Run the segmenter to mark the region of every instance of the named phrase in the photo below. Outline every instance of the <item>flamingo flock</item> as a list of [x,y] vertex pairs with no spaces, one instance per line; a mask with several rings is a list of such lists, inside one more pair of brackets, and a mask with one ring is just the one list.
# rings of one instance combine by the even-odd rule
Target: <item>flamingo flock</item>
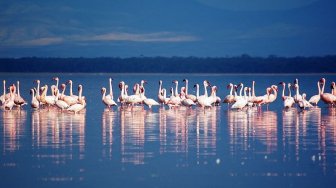
[[[59,78],[55,76],[52,80],[56,81],[56,85],[50,85],[52,86],[45,85],[41,86],[40,80],[35,80],[34,83],[37,83],[36,87],[30,89],[31,98],[30,105],[33,109],[46,108],[49,110],[57,110],[77,113],[85,109],[86,103],[85,97],[82,95],[83,89],[83,85],[78,85],[78,96],[73,94],[72,87],[72,81],[68,80],[65,84],[60,84],[61,93],[59,87]],[[6,93],[6,82],[4,79],[3,84],[3,94],[0,98],[1,98],[1,105],[4,110],[12,110],[12,108],[16,108],[21,109],[23,105],[27,104],[26,100],[22,98],[20,94],[20,90],[19,81],[17,81],[16,87],[13,83],[8,89],[10,93]],[[66,85],[70,85],[69,95],[65,94]],[[50,87],[50,95],[48,95],[48,90]],[[17,92],[15,91],[17,87]]]
[[[112,83],[113,79],[109,78],[108,91],[106,87],[101,87],[102,103],[109,109],[119,105],[123,108],[132,108],[139,105],[141,106],[146,105],[150,110],[155,106],[168,106],[169,109],[175,109],[182,106],[189,108],[196,106],[205,109],[220,105],[220,103],[226,103],[228,108],[239,110],[254,108],[261,110],[263,105],[267,107],[277,99],[278,93],[278,86],[276,85],[271,85],[264,90],[260,95],[256,95],[255,88],[256,83],[253,80],[250,88],[242,83],[235,84],[231,83],[227,84],[228,93],[222,100],[217,93],[218,89],[217,86],[212,86],[208,80],[204,80],[201,84],[196,83],[193,88],[196,95],[190,94],[189,82],[187,78],[182,80],[185,85],[179,88],[179,80],[172,80],[172,86],[164,89],[162,80],[159,81],[157,98],[151,98],[146,95],[146,89],[147,81],[143,80],[135,84],[132,88],[133,93],[129,93],[129,86],[124,81],[120,81],[118,85],[119,89],[119,95],[115,101]],[[54,109],[67,112],[77,113],[85,109],[86,105],[86,100],[83,94],[83,85],[78,84],[78,95],[73,94],[73,83],[71,79],[59,85],[59,78],[55,77],[51,79],[57,83],[51,86],[45,85],[41,86],[40,80],[35,80],[36,87],[30,89],[31,98],[30,105],[33,109],[46,108],[49,110]],[[300,93],[300,87],[298,79],[291,83],[280,82],[278,85],[282,87],[281,97],[284,109],[292,108],[296,106],[303,110],[317,106],[319,101],[321,100],[330,106],[336,106],[336,86],[335,82],[331,82],[331,93],[326,93],[325,88],[326,82],[325,78],[321,78],[317,83],[317,94],[312,96],[308,101],[306,93]],[[28,104],[24,98],[20,94],[20,82],[18,81],[7,88],[5,79],[3,82],[3,95],[0,96],[0,105],[5,110],[19,109]],[[67,86],[69,86],[68,96],[65,91]],[[285,94],[288,89],[288,95]],[[169,96],[166,95],[168,90]]]

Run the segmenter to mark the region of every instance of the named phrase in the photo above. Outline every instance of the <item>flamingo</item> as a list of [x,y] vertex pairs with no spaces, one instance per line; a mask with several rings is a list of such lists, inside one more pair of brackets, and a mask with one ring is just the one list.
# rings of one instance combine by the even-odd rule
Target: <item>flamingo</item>
[[20,92],[19,81],[17,81],[17,95],[15,97],[14,101],[15,105],[19,106],[20,109],[22,106],[27,104],[25,100],[20,96]]
[[51,88],[52,92],[52,96],[48,96],[46,95],[47,93],[48,87],[47,85],[43,85],[45,86],[41,87],[42,91],[41,98],[41,100],[43,103],[48,105],[48,109],[49,111],[49,107],[52,105],[55,105],[56,101],[55,100],[54,92],[53,91],[54,87]]
[[168,104],[168,103],[170,99],[171,98],[167,98],[166,95],[166,89],[162,89],[163,96],[164,100],[164,104]]
[[112,97],[107,97],[105,96],[106,92],[106,88],[104,87],[103,86],[101,90],[102,94],[102,101],[106,106],[106,107],[110,108],[112,106],[117,106],[117,105],[113,99],[110,98]]
[[70,106],[67,110],[68,111],[74,112],[75,114],[80,111],[84,109],[86,107],[86,103],[85,99],[82,95],[82,85],[79,85],[78,88],[79,95],[78,96],[78,103],[75,104]]
[[[132,105],[132,107],[136,104],[140,103],[144,100],[143,99],[140,95],[140,93],[138,94],[136,94],[128,96],[127,95],[126,93],[127,98],[126,96],[125,100],[126,104],[128,104]],[[126,89],[124,88],[127,86],[123,85],[124,89],[123,88],[124,93]],[[138,86],[139,88],[140,91],[140,86]]]
[[199,85],[197,84],[193,87],[196,87],[196,94],[198,105],[202,107],[204,110],[207,107],[212,107],[211,102],[211,100],[209,100],[206,87],[208,86],[208,82],[206,81],[203,82],[205,90],[205,94],[201,96],[199,96]]
[[120,96],[119,96],[117,101],[121,103],[121,105],[125,104],[127,96],[127,92],[124,90],[126,90],[125,83],[124,81],[121,81],[118,86],[119,86],[120,92]]
[[5,84],[6,86],[6,82],[7,81],[3,80],[3,94],[4,95],[0,96],[0,101],[2,106],[8,98],[9,98],[10,94],[9,92],[6,96],[6,88]]
[[15,105],[14,100],[15,99],[14,86],[12,85],[11,87],[10,85],[9,92],[10,90],[9,97],[5,102],[4,105],[4,109],[8,110],[12,110],[13,106]]
[[38,92],[34,89],[36,88],[32,89],[31,88],[30,93],[32,96],[31,103],[31,107],[34,109],[38,109],[39,108],[39,104],[38,100],[37,100],[35,95],[35,91]]
[[165,99],[163,95],[162,88],[162,80],[159,80],[159,84],[158,99],[160,104],[164,104],[165,100],[164,102]]
[[281,82],[278,84],[283,86],[282,95],[282,100],[285,101],[288,96],[285,96],[285,92],[286,84],[285,82]]
[[274,93],[270,93],[269,98],[269,103],[271,103],[275,101],[277,97],[277,93],[278,89],[276,85],[272,85],[271,88],[271,89],[273,92]]
[[61,84],[62,94],[61,92],[60,99],[62,100],[68,104],[69,106],[73,105],[77,103],[78,99],[77,99],[74,97],[69,96],[64,94],[66,89],[66,84]]
[[40,91],[41,91],[40,84],[40,80],[34,80],[36,81],[33,81],[37,83],[36,98],[39,102],[41,104],[39,105],[44,105],[45,103],[41,100]]
[[238,97],[236,101],[231,107],[231,109],[237,109],[241,110],[246,106],[248,102],[246,94],[247,89],[245,86],[244,91],[244,96],[242,97],[243,96]]
[[235,98],[233,94],[232,95],[233,89],[234,87],[232,83],[229,83],[229,85],[227,87],[228,90],[230,87],[230,94],[225,97],[223,101],[223,103],[227,103],[229,108],[229,104],[233,104],[235,102]]
[[288,83],[289,96],[286,96],[284,102],[284,106],[285,108],[289,108],[293,107],[293,106],[295,103],[294,99],[291,95],[291,83]]
[[325,102],[325,103],[329,105],[333,105],[334,101],[335,103],[336,97],[336,96],[330,93],[324,93],[325,83],[325,81],[326,83],[325,78],[321,78],[320,83],[322,84],[321,95],[320,93],[321,100]]
[[216,94],[217,90],[217,86],[212,86],[211,90],[211,94],[210,97],[212,101],[212,105],[213,103],[216,107],[217,106],[219,105],[221,100],[220,97],[219,98]]
[[190,99],[195,103],[197,100],[196,96],[188,93],[188,87],[189,83],[188,85],[188,79],[185,79],[182,81],[186,83],[185,89],[186,87],[185,96],[187,99]]
[[186,98],[186,92],[185,94],[186,88],[184,88],[183,92],[181,92],[180,96],[181,94],[181,103],[183,106],[190,107],[194,105],[195,105],[195,104],[192,99],[188,98]]
[[332,94],[336,96],[336,91],[335,84],[336,86],[335,82],[332,82],[331,84]]
[[60,100],[58,96],[60,96],[64,95],[64,91],[63,89],[62,94],[59,94],[59,90],[56,88],[54,89],[55,103],[56,107],[58,107],[62,111],[69,108],[70,106],[69,104],[62,100]]
[[321,92],[320,83],[318,80],[317,84],[318,88],[318,95],[315,95],[310,98],[308,102],[312,104],[313,105],[317,106],[318,103],[321,97],[320,98]]
[[295,103],[298,103],[301,99],[302,101],[302,97],[299,92],[299,86],[298,79],[295,79],[294,83],[294,87],[296,90],[296,94],[294,95],[294,99]]
[[[159,105],[160,105],[158,102],[151,98],[146,98],[148,97],[144,98],[143,103],[149,107],[150,110],[152,107],[152,106]],[[143,95],[144,97],[145,93],[145,88],[143,87],[141,87],[141,95]]]
[[[237,98],[235,103],[231,106],[231,109],[237,109],[241,110],[246,106],[248,101],[247,102],[246,90],[247,92],[247,87],[245,87],[244,90],[244,96],[241,96]],[[242,85],[243,88],[243,84],[239,84]]]
[[306,108],[310,108],[314,106],[311,104],[305,99],[306,95],[304,92],[302,95],[302,100],[300,100],[298,104],[302,111],[303,110]]
[[[265,95],[261,96],[256,96],[255,93],[255,81],[252,81],[252,93],[251,102],[259,107],[261,107],[261,105],[265,100]],[[268,99],[268,96],[266,93],[267,97]],[[267,94],[267,91],[266,92]]]
[[[56,88],[59,88],[59,78],[58,77],[54,77],[51,79],[56,81]],[[61,93],[60,95],[59,91],[57,97],[60,97]]]
[[171,95],[167,104],[170,108],[175,107],[176,107],[180,106],[181,102],[181,98],[177,96],[175,96],[175,93],[173,88],[171,88]]
[[69,94],[71,94],[69,96],[74,98],[74,99],[78,100],[78,96],[73,94],[73,92],[72,88],[73,84],[72,80],[68,80],[66,83],[70,85],[70,90],[69,88],[70,92]]

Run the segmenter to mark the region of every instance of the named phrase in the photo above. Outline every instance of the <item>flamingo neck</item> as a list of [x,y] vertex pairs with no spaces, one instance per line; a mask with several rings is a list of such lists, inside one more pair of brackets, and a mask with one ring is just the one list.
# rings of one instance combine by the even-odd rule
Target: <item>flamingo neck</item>
[[59,79],[56,79],[56,86],[58,89],[59,83]]
[[159,88],[158,95],[161,95],[162,86],[162,82],[159,83]]
[[166,90],[163,90],[163,95],[165,99],[166,97]]
[[17,93],[18,91],[18,97],[20,97],[19,82],[18,80],[17,85],[17,89],[18,87]]
[[70,96],[73,96],[72,87],[72,82],[70,82]]
[[178,82],[176,82],[175,91],[175,96],[178,96]]
[[321,94],[321,90],[320,85],[318,80],[317,84],[319,93],[319,96]]
[[297,86],[296,89],[296,95],[299,96],[300,95],[299,92],[299,86]]
[[252,96],[255,97],[255,81],[253,81],[252,86]]
[[285,84],[283,84],[282,97],[285,97]]
[[35,97],[34,93],[34,89],[32,89],[31,92],[32,92],[32,96],[31,100],[33,101]]
[[3,96],[7,95],[6,94],[6,92],[5,81],[3,83]]
[[204,93],[205,97],[208,97],[207,86],[204,82]]
[[186,80],[186,89],[185,94],[187,97],[188,93],[188,80]]
[[110,79],[109,82],[110,90],[110,94],[112,100],[113,98],[113,94],[112,83],[112,79]]
[[199,85],[197,83],[196,88],[196,97],[199,98]]
[[123,98],[125,95],[126,97],[125,92],[125,84],[122,84],[121,91],[121,97]]
[[232,95],[233,89],[233,85],[231,86],[230,84],[230,95]]
[[40,84],[41,83],[37,82],[37,89],[36,96],[40,96]]
[[245,88],[244,91],[244,99],[247,99],[247,94]]
[[288,85],[289,93],[289,97],[291,97],[291,90],[290,85]]
[[324,93],[325,83],[324,81],[323,83],[321,91],[321,95],[322,94]]
[[239,95],[242,96],[242,92],[243,88],[244,85],[242,83]]
[[106,91],[105,89],[102,94],[102,100],[104,100],[105,99]]

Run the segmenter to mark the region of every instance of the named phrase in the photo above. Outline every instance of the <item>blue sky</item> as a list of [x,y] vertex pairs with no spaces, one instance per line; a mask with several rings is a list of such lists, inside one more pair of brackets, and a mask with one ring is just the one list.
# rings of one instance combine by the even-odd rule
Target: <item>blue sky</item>
[[263,56],[274,55],[291,57],[296,56],[316,56],[336,53],[336,1],[332,0],[97,0],[93,1],[85,0],[60,0],[56,1],[38,0],[33,1],[25,0],[0,1],[0,57],[21,57],[26,56],[49,57],[99,57],[103,56],[114,57],[161,56],[186,56],[217,57],[234,56],[246,53],[255,56]]

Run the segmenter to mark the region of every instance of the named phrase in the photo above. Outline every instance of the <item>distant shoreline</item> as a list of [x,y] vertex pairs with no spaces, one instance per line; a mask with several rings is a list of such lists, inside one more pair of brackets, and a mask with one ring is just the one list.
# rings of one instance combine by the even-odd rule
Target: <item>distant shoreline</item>
[[122,58],[107,57],[91,58],[40,58],[36,57],[14,58],[0,58],[0,64],[1,68],[0,72],[11,73],[88,73],[124,73],[128,74],[137,73],[145,73],[190,74],[278,74],[295,74],[299,73],[308,74],[331,74],[336,73],[336,55],[332,55],[317,57],[284,57],[270,56],[265,58],[261,57],[253,57],[246,55],[235,57],[221,57],[215,58],[211,57],[207,58],[195,57],[144,57]]

